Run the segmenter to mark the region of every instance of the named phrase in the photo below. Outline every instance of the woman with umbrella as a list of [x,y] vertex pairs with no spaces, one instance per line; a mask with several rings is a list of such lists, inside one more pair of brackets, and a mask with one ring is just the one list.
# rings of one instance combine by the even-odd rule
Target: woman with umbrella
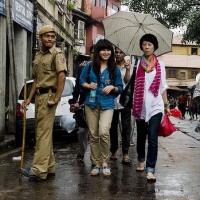
[[[143,55],[138,63],[137,68],[135,82],[133,100],[133,115],[136,119],[137,131],[137,146],[138,162],[137,166],[136,171],[144,171],[146,167],[147,179],[149,181],[156,181],[155,172],[155,168],[157,159],[158,147],[158,138],[160,125],[162,117],[165,112],[170,113],[169,104],[167,99],[167,95],[166,91],[167,87],[166,80],[166,75],[164,63],[159,61],[154,53],[158,48],[158,41],[156,37],[152,34],[146,34],[141,37],[140,42],[140,48],[143,52]],[[146,139],[148,135],[148,145],[147,156],[145,160],[145,149]]]

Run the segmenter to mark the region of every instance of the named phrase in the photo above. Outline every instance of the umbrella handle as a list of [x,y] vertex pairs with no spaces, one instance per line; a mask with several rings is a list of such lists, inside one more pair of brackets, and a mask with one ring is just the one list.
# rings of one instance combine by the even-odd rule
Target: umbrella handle
[[[26,108],[24,108],[23,123],[23,133],[22,142],[21,157],[21,161],[20,166],[22,169],[24,162],[24,152],[25,146],[26,130]],[[24,102],[26,101],[27,95],[27,88],[26,79],[24,79]]]

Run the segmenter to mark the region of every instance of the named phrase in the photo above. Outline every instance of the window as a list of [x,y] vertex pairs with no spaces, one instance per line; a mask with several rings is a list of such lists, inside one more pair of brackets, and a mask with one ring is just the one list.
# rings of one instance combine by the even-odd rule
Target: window
[[65,85],[61,96],[64,97],[72,95],[74,88],[74,86],[72,80],[68,79],[65,80]]
[[106,0],[99,0],[99,6],[106,6]]
[[191,70],[191,79],[196,79],[196,77],[199,72],[199,70]]
[[85,23],[82,21],[78,20],[76,21],[75,22],[75,39],[84,40],[85,36]]
[[[31,90],[32,84],[34,82],[30,81],[32,82],[28,82],[26,85],[27,89],[26,95],[27,93],[27,97],[26,97],[27,99],[29,95]],[[19,96],[19,100],[24,100],[24,85],[22,88]],[[31,103],[35,103],[35,94],[31,100]]]
[[117,13],[119,11],[119,7],[117,5],[113,4],[112,5],[112,9],[116,11]]
[[186,78],[186,72],[181,71],[179,74],[179,79],[181,80],[185,80]]
[[97,6],[97,0],[93,0],[93,6]]
[[62,13],[60,12],[58,12],[58,20],[61,25],[62,23]]
[[198,53],[198,48],[191,48],[191,55],[197,55]]
[[176,78],[176,71],[178,70],[174,69],[170,69],[167,71],[169,71],[168,75],[170,76],[167,78]]

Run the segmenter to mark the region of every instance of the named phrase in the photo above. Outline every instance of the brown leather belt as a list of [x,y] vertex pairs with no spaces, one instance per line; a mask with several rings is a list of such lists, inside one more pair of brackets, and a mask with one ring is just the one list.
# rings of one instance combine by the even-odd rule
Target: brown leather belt
[[48,87],[50,88],[37,88],[36,93],[38,95],[49,93],[50,90],[52,93],[56,93],[56,89],[54,88]]

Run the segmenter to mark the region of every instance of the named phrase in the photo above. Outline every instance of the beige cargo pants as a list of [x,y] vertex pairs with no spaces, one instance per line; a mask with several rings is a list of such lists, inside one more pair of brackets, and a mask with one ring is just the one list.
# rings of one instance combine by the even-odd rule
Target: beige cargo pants
[[55,159],[53,151],[53,146],[52,137],[55,114],[55,113],[57,105],[51,106],[53,107],[48,107],[47,102],[47,101],[56,94],[50,94],[46,93],[48,94],[44,94],[36,96],[35,103],[35,130],[36,144],[35,148],[34,157],[32,164],[31,170],[33,171],[36,176],[38,176],[43,179],[46,179],[48,173],[55,173]]
[[109,162],[110,142],[110,134],[109,132],[111,125],[113,114],[113,109],[106,110],[102,110],[99,106],[95,109],[91,109],[90,107],[86,105],[85,108],[86,115],[89,131],[89,138],[90,144],[91,154],[90,158],[93,165],[101,165],[103,161],[104,162]]

